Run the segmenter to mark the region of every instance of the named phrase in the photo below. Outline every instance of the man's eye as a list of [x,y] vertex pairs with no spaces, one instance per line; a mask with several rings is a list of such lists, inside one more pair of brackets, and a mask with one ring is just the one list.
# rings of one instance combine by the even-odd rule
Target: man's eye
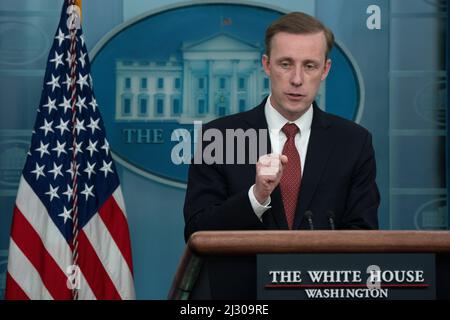
[[280,65],[281,67],[287,69],[285,68],[289,68],[291,64],[288,62],[284,62],[280,63]]
[[316,68],[316,65],[314,64],[307,64],[306,67],[307,70],[312,70]]

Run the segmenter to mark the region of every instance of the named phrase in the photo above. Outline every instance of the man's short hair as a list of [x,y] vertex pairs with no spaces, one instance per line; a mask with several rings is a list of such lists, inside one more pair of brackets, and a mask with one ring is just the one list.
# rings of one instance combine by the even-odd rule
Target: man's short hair
[[324,24],[314,17],[311,16],[302,12],[293,12],[282,16],[276,20],[267,28],[265,36],[266,55],[270,57],[272,39],[277,33],[284,32],[292,34],[313,34],[321,32],[324,32],[327,47],[326,58],[327,58],[334,44],[334,36],[331,30],[327,28]]

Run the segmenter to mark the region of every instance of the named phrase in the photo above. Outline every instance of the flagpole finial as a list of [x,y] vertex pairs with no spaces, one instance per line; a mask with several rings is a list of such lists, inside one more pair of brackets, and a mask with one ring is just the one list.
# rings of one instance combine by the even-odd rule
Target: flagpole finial
[[71,6],[73,5],[78,7],[79,14],[80,22],[82,18],[82,0],[66,0],[68,1],[68,5]]
[[82,0],[75,0],[74,3],[74,4],[80,8],[81,10],[82,6]]
[[67,21],[67,28],[70,30],[76,29],[77,30],[81,28],[81,9],[75,4],[74,0],[70,0],[69,4],[70,4],[67,9],[68,18]]

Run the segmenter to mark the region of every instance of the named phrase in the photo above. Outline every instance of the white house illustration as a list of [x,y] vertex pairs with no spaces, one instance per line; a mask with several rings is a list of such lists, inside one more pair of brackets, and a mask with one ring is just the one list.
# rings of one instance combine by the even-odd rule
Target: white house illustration
[[[190,123],[195,120],[209,121],[218,117],[251,109],[270,93],[270,83],[261,66],[261,58],[262,48],[256,44],[252,44],[225,33],[220,33],[197,42],[189,43],[183,43],[180,49],[182,62],[172,54],[168,61],[126,60],[116,60],[116,121],[176,121],[180,123]],[[319,90],[316,100],[321,109],[325,110],[325,81]]]
[[262,49],[257,45],[246,42],[228,34],[220,33],[206,39],[192,43],[183,43],[180,49],[182,61],[177,60],[174,55],[170,56],[169,60],[165,62],[120,60],[116,61],[116,121],[176,121],[182,123],[187,123],[197,119],[208,121],[221,116],[247,110],[257,105],[270,91],[269,80],[262,69],[261,64],[261,55]]

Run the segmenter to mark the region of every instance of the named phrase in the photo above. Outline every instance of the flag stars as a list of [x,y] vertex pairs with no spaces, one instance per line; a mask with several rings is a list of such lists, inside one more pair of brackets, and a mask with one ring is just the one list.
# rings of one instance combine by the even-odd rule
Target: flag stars
[[69,76],[70,75],[66,74],[66,80],[62,83],[66,85],[66,90],[69,91],[73,81],[72,80]]
[[105,175],[105,179],[107,177],[108,173],[109,172],[114,173],[112,169],[111,170],[112,162],[111,160],[109,163],[108,163],[103,160],[103,167],[99,169],[101,170],[99,171],[103,171]]
[[106,138],[105,139],[104,145],[100,148],[103,149],[104,149],[107,156],[109,152],[109,144]]
[[69,184],[67,186],[67,190],[64,192],[62,193],[67,196],[67,201],[69,202],[71,199],[73,195],[73,190]]
[[65,149],[66,142],[62,143],[62,144],[57,140],[56,139],[57,146],[51,150],[57,152],[57,157],[59,158],[62,152],[63,153],[67,154],[67,153]]
[[65,206],[63,206],[63,212],[57,216],[64,218],[64,224],[66,223],[68,219],[72,219],[71,215],[72,209],[68,210],[67,210]]
[[85,182],[84,186],[85,184],[85,189],[80,193],[84,195],[85,195],[85,200],[88,201],[89,196],[92,196],[94,199],[95,197],[92,191],[94,187],[94,185],[93,185],[89,187]]
[[89,73],[89,84],[92,89],[93,87],[93,80],[91,75]]
[[77,100],[78,100],[76,104],[76,105],[79,109],[80,114],[81,113],[83,108],[84,108],[88,109],[85,103],[86,98],[81,99],[80,95],[79,97],[78,95]]
[[49,122],[48,123],[46,119],[44,119],[44,125],[40,127],[40,129],[45,131],[45,134],[43,135],[47,136],[47,133],[50,132],[54,133],[54,130],[52,128],[53,121]]
[[90,74],[86,74],[84,77],[80,72],[79,75],[77,83],[77,85],[78,83],[82,92],[84,86],[87,85],[85,86],[89,87],[89,85],[87,81],[88,75]]
[[[94,203],[99,196],[96,186],[97,179],[109,178],[108,183],[114,182],[117,175],[110,154],[110,146],[103,134],[103,123],[98,112],[98,104],[93,95],[93,80],[89,70],[89,59],[83,36],[77,39],[76,52],[68,50],[70,36],[64,26],[57,29],[53,42],[53,47],[48,59],[48,72],[44,82],[44,96],[38,110],[39,114],[33,133],[32,146],[29,151],[30,163],[27,167],[27,173],[30,181],[39,186],[39,192],[47,206],[50,205],[60,225],[72,224],[74,210],[70,204],[78,194],[81,201]],[[73,73],[64,69],[71,66],[76,68]],[[102,134],[101,138],[95,137],[98,132]],[[70,94],[72,89],[77,90],[75,94]],[[77,187],[73,186],[76,181]]]
[[38,180],[40,176],[46,177],[46,175],[44,173],[45,165],[39,166],[37,162],[36,165],[36,166],[35,170],[34,170],[30,172],[36,175],[36,181]]
[[78,164],[77,163],[75,168],[72,162],[70,169],[69,169],[65,171],[71,175],[71,179],[73,179],[76,171],[78,177],[79,176],[80,176],[79,170],[78,170],[80,165]]
[[[64,131],[66,131],[70,132],[68,128],[68,126],[69,120],[68,120],[65,122],[64,123],[62,119],[60,119],[60,124],[57,126],[54,127],[59,130],[60,130],[61,137],[64,133]],[[58,151],[58,158],[60,153]],[[54,150],[58,148],[55,148],[51,150]],[[59,145],[58,141],[57,142]],[[65,142],[64,145],[66,144]]]
[[95,162],[92,164],[91,165],[88,161],[87,164],[87,168],[83,170],[85,171],[83,172],[86,172],[88,176],[88,179],[90,179],[92,174],[96,174],[94,168],[96,164]]
[[72,60],[72,56],[70,52],[71,51],[67,51],[67,56],[65,60],[69,66],[71,66]]
[[94,152],[98,152],[97,148],[96,147],[96,146],[98,142],[99,141],[95,141],[95,143],[93,143],[89,138],[89,146],[85,148],[90,152],[90,157],[92,157]]
[[46,154],[50,155],[50,152],[48,150],[49,143],[48,143],[44,145],[42,141],[40,141],[40,147],[35,149],[35,151],[41,152],[40,153],[40,158],[42,158],[44,154]]
[[55,56],[54,58],[50,60],[50,62],[54,62],[55,64],[55,70],[57,69],[59,65],[64,65],[64,62],[63,64],[62,59],[64,54],[58,55],[58,54],[55,50]]
[[45,84],[52,86],[52,93],[56,87],[57,87],[61,88],[59,82],[60,75],[55,78],[53,74],[51,76],[52,78],[53,79]]
[[76,119],[75,129],[77,130],[77,135],[79,135],[82,130],[86,131],[85,127],[84,126],[84,120],[80,121],[79,119]]
[[62,164],[58,166],[57,167],[56,163],[53,163],[53,169],[48,171],[50,172],[48,173],[52,173],[54,175],[53,178],[55,180],[56,180],[57,176],[60,176],[59,175],[63,177],[64,177],[61,171],[63,165]]
[[90,123],[86,126],[89,127],[91,130],[93,135],[96,129],[100,131],[101,131],[98,125],[100,118],[96,119],[98,120],[93,120],[92,116],[91,118],[90,116]]
[[[83,141],[82,143],[82,141],[79,143],[75,143],[75,155],[77,155],[79,153],[83,153],[82,148]],[[72,151],[73,149],[73,147],[70,147],[72,148],[68,149]]]
[[85,60],[86,53],[82,53],[84,54],[81,54],[78,60],[79,60],[82,66],[82,68],[84,68],[86,63]]
[[88,104],[91,105],[92,108],[95,113],[96,109],[96,108],[98,105],[95,98],[93,97],[92,96],[92,101]]
[[57,108],[55,104],[56,103],[56,99],[52,100],[49,96],[48,99],[48,101],[46,105],[43,105],[44,108],[48,108],[48,113],[50,114],[53,109],[56,110],[57,110]]
[[67,111],[67,110],[71,110],[72,108],[70,103],[70,99],[66,99],[65,95],[64,97],[63,95],[63,101],[64,99],[63,103],[61,103],[57,106],[65,108],[64,109],[64,113],[68,112]]
[[53,198],[59,198],[59,194],[58,196],[57,192],[59,188],[59,187],[54,188],[50,183],[50,190],[44,194],[50,195],[49,196],[50,198],[50,202],[53,201]]
[[55,38],[57,41],[58,39],[58,46],[61,46],[62,42],[64,41],[65,37],[64,33],[62,32],[60,28],[58,30],[58,34]]

